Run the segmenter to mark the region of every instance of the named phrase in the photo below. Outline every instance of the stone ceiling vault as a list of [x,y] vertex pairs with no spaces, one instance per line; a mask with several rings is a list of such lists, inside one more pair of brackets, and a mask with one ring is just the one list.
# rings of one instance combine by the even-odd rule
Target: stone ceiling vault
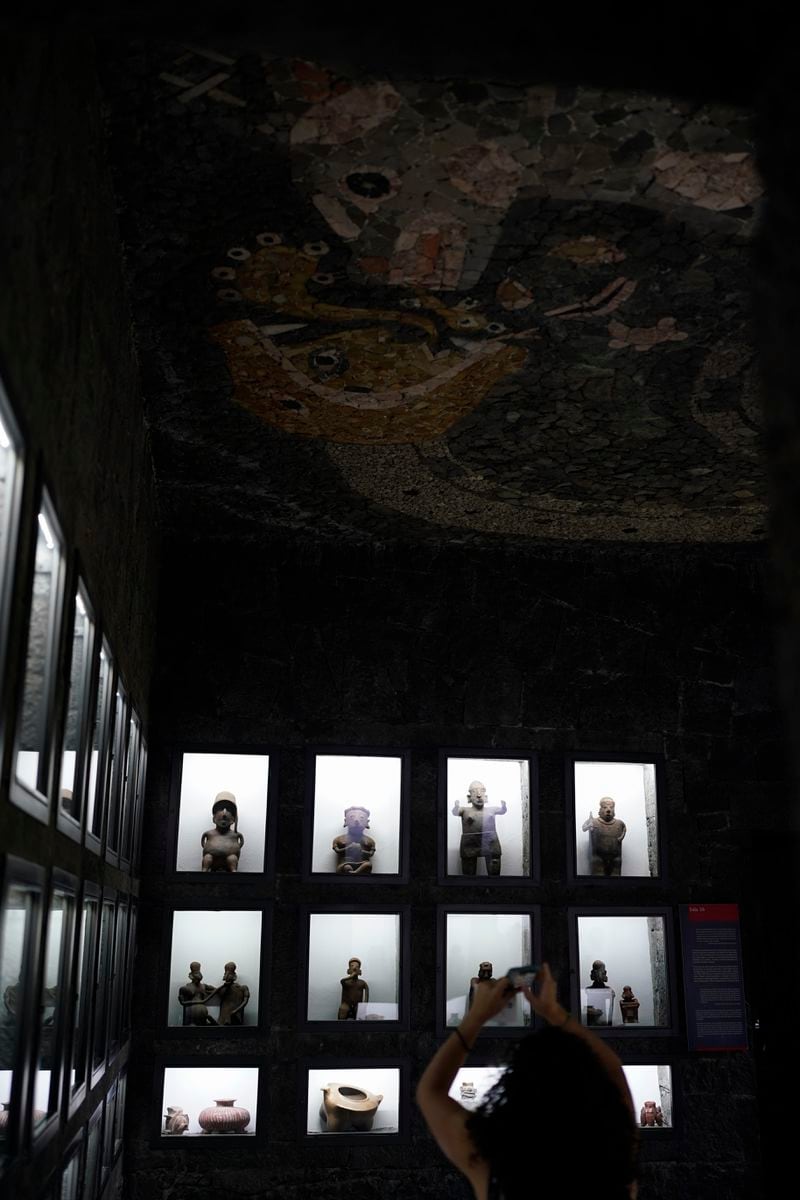
[[358,72],[322,60],[178,43],[130,46],[105,64],[111,149],[166,524],[179,536],[258,536],[268,530],[298,530],[352,541],[397,536],[458,542],[500,538],[653,542],[760,541],[766,508],[759,403],[749,311],[749,243],[762,190],[753,163],[750,114],[734,105],[595,87]]

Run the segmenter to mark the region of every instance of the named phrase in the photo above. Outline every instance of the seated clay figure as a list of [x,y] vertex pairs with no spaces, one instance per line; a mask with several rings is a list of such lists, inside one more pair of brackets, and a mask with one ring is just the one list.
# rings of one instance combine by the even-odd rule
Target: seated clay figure
[[625,822],[615,817],[615,801],[609,797],[603,797],[599,802],[597,818],[591,812],[581,828],[590,835],[591,855],[591,872],[592,876],[615,877],[621,875],[622,842],[627,832]]
[[244,839],[237,828],[238,813],[234,795],[226,790],[218,793],[212,806],[213,828],[203,833],[201,843],[203,852],[202,865],[202,872],[218,871],[237,872]]
[[662,1127],[664,1123],[662,1108],[654,1101],[648,1100],[643,1103],[640,1113],[640,1123],[641,1127],[653,1127],[657,1126]]
[[341,1001],[336,1019],[341,1020],[356,1019],[359,1003],[369,1001],[369,986],[367,982],[360,978],[361,968],[361,959],[354,957],[349,960],[347,975],[341,979]]
[[590,1025],[612,1025],[613,1006],[616,995],[614,989],[608,986],[608,976],[605,963],[601,960],[593,960],[590,976],[591,982],[587,988],[583,989],[584,999],[585,1024]]
[[337,857],[336,872],[341,874],[360,875],[372,873],[371,861],[376,849],[375,841],[364,831],[369,828],[370,810],[360,806],[351,806],[344,811],[344,827],[348,831],[333,838],[332,848]]
[[225,964],[223,981],[217,990],[220,1003],[218,1023],[222,1026],[240,1026],[244,1024],[244,1010],[250,999],[250,991],[248,987],[237,982],[236,963],[230,962]]

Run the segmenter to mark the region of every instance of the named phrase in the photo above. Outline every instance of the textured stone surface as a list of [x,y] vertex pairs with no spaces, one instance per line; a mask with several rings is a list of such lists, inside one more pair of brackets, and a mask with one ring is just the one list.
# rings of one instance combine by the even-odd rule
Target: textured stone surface
[[762,190],[754,165],[748,111],[654,94],[528,83],[512,87],[456,78],[375,75],[291,56],[221,53],[213,46],[147,45],[109,59],[106,72],[114,153],[167,521],[182,536],[234,520],[253,537],[268,526],[313,530],[316,536],[353,540],[382,536],[650,541],[757,541],[764,537],[765,489],[748,294],[749,233]]

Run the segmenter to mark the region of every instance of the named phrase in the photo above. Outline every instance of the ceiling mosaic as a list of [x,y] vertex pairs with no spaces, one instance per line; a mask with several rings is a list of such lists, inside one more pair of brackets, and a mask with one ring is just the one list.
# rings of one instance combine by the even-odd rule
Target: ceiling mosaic
[[164,495],[205,486],[228,512],[273,524],[345,531],[647,541],[761,539],[765,506],[758,391],[749,321],[749,240],[762,187],[753,165],[748,114],[731,107],[589,88],[370,77],[299,59],[228,55],[206,47],[174,47],[135,55],[109,73],[112,142]]

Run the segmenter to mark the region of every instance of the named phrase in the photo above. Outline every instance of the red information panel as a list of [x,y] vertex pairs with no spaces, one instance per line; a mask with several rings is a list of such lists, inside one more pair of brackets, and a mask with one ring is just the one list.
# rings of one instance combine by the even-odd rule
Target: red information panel
[[684,990],[689,1048],[698,1051],[723,1051],[746,1050],[748,1046],[739,921],[739,910],[737,904],[693,904],[680,907],[683,958]]

